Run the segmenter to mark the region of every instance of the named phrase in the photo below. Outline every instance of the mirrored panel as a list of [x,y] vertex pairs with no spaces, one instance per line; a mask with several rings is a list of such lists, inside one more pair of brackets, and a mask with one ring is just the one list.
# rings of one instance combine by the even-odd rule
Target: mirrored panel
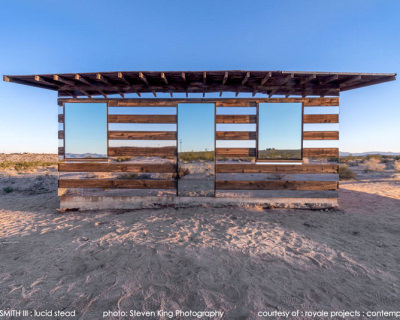
[[215,183],[214,179],[215,171],[214,167],[215,147],[215,109],[214,104],[208,103],[197,104],[197,103],[178,104],[178,196],[214,196],[214,191]]
[[257,158],[259,160],[302,160],[302,103],[259,103],[258,125]]
[[107,158],[107,103],[65,103],[65,159],[84,158]]

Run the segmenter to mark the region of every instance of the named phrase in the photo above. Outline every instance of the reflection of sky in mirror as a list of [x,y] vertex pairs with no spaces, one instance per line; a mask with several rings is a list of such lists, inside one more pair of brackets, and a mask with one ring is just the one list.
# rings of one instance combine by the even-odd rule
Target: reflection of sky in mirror
[[259,150],[264,150],[268,148],[283,149],[301,149],[302,104],[298,103],[259,103],[259,142],[258,146]]
[[107,152],[107,105],[104,103],[65,103],[65,154],[82,154],[89,153],[99,155],[106,156]]
[[201,104],[197,103],[178,104],[178,144],[179,152],[196,151],[203,151],[207,150],[210,151],[214,150],[214,104],[210,103],[205,103]]

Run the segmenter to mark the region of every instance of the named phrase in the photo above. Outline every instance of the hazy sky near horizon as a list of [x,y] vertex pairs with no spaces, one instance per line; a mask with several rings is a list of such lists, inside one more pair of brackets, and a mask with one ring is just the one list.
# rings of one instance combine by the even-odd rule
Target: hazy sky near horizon
[[[226,0],[178,1],[68,0],[8,1],[0,1],[0,74],[28,74],[137,70],[276,70],[398,73],[400,69],[400,0],[290,0],[268,1],[264,0],[242,1]],[[400,80],[341,93],[340,110],[340,150],[349,152],[380,151],[400,152]],[[0,81],[0,152],[58,152],[57,92]]]

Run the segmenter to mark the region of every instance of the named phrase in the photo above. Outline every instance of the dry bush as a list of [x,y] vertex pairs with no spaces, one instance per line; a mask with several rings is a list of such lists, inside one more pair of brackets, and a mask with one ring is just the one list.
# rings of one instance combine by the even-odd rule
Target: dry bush
[[395,170],[400,171],[400,160],[395,160],[397,161],[394,161],[393,165]]
[[185,176],[186,175],[190,174],[190,170],[187,168],[185,168],[181,166],[179,166],[177,176],[178,174],[178,178],[181,178]]
[[362,165],[364,172],[379,171],[383,171],[386,167],[386,165],[382,163],[381,164],[381,159],[373,157],[372,157],[367,160],[366,159]]
[[347,165],[343,164],[341,165],[339,165],[339,179],[342,180],[347,180],[354,179],[356,175],[353,171],[349,169]]

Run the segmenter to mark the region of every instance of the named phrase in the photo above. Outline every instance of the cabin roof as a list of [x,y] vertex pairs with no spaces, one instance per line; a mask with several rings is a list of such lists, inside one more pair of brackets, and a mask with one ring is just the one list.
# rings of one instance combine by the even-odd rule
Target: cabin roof
[[245,93],[273,95],[295,96],[338,96],[340,92],[376,84],[396,80],[396,73],[365,73],[319,72],[279,71],[259,71],[227,70],[225,71],[123,71],[109,72],[75,73],[28,75],[4,75],[2,80],[57,91],[59,97],[104,96],[119,94],[124,98],[124,94],[135,93],[139,96],[143,93],[153,93],[155,97],[159,93],[169,93],[172,98],[174,93],[200,93],[204,94],[219,92],[221,97],[223,92]]

